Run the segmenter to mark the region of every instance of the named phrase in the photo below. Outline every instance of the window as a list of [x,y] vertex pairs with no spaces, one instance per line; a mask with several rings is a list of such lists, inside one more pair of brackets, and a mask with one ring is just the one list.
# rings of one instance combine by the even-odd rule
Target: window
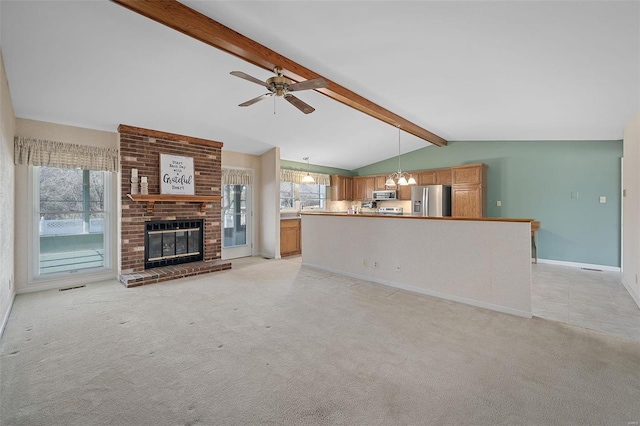
[[36,198],[35,203],[37,210],[36,218],[37,222],[34,247],[37,251],[37,264],[32,266],[36,277],[50,276],[54,274],[73,273],[83,270],[105,269],[109,267],[109,259],[107,247],[109,232],[109,209],[106,202],[109,176],[108,172],[65,168],[47,167],[35,167]]
[[300,209],[312,208],[313,209],[324,209],[326,206],[326,186],[317,184],[296,184],[292,182],[281,182],[280,187],[280,210],[294,209],[298,209],[298,204]]

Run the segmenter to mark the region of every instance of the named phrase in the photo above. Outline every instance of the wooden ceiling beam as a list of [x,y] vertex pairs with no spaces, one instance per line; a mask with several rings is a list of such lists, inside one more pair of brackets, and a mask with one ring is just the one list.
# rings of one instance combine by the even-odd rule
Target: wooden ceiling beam
[[270,71],[279,66],[283,68],[287,77],[295,81],[301,81],[321,77],[325,79],[329,85],[325,88],[315,90],[335,100],[395,127],[400,126],[402,130],[437,146],[446,146],[448,141],[431,132],[318,74],[249,38],[174,0],[112,0],[113,2],[193,38],[238,57],[254,65]]

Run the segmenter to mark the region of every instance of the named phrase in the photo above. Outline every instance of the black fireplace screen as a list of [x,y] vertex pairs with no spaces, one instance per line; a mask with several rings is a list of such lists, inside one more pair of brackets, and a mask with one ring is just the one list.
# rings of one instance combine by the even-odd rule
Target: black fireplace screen
[[145,228],[145,269],[191,262],[199,261],[203,260],[203,220],[190,220],[188,221],[163,221],[147,222]]

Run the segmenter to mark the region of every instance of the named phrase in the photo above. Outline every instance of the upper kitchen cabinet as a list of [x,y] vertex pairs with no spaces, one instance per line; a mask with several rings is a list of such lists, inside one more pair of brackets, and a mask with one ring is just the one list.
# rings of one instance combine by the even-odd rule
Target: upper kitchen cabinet
[[452,199],[452,216],[457,217],[485,217],[487,209],[487,165],[482,163],[474,164],[451,167]]
[[421,185],[431,185],[436,184],[436,171],[434,170],[426,170],[418,173],[418,184]]
[[452,172],[451,168],[448,168],[444,169],[440,169],[435,171],[436,177],[436,184],[441,185],[451,185],[452,183]]
[[415,185],[398,185],[397,188],[397,199],[400,200],[411,200],[411,188]]
[[383,190],[387,189],[385,183],[387,179],[387,175],[376,175],[375,178],[374,190]]
[[331,193],[330,197],[331,201],[343,201],[345,200],[350,201],[354,199],[353,194],[353,178],[347,176],[335,175],[330,176],[331,182]]
[[373,199],[373,192],[375,185],[375,176],[363,176],[353,178],[353,183],[354,193],[353,199],[357,201],[365,201]]

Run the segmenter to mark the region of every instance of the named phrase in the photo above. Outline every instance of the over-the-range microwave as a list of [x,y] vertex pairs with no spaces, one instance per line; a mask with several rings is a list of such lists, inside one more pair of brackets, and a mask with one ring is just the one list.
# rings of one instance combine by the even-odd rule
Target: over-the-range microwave
[[373,199],[374,201],[395,200],[397,199],[397,191],[395,190],[375,190],[377,191],[373,191]]

